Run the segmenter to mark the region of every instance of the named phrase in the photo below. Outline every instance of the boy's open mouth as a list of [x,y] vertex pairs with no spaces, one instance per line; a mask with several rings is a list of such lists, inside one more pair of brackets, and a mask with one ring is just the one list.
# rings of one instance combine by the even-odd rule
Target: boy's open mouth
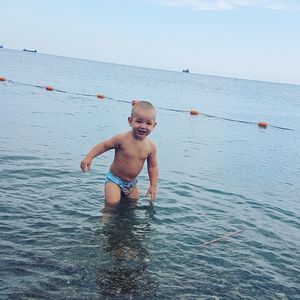
[[146,131],[144,130],[138,129],[138,131],[137,132],[142,135],[146,134]]

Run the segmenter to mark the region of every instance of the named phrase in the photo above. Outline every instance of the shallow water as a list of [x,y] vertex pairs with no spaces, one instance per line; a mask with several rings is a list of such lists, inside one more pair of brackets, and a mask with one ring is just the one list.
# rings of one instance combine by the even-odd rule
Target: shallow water
[[[0,157],[1,168],[0,179],[0,298],[17,299],[29,298],[114,299],[298,299],[300,292],[300,207],[299,203],[300,139],[300,86],[242,80],[148,69],[2,49],[0,53],[0,75],[14,82],[0,82],[0,132],[1,136]],[[188,113],[157,109],[158,123],[151,137],[158,147],[159,171],[159,188],[155,204],[151,209],[146,198],[142,198],[136,209],[122,209],[109,216],[102,211],[104,178],[113,156],[111,151],[94,160],[91,173],[82,174],[79,168],[80,160],[92,145],[121,131],[128,130],[127,117],[130,112],[130,104],[107,99],[101,102],[96,98],[67,93],[48,92],[33,85],[51,85],[64,91],[92,94],[100,93],[119,100],[143,99],[151,101],[156,107],[183,110],[195,109],[215,116],[251,122],[266,121],[273,125],[295,129],[286,131],[271,127],[262,129],[253,124],[234,122],[201,115],[191,118]],[[202,248],[201,244],[238,230],[245,230],[238,235]],[[145,169],[138,180],[142,193],[146,192],[148,185],[147,173]]]

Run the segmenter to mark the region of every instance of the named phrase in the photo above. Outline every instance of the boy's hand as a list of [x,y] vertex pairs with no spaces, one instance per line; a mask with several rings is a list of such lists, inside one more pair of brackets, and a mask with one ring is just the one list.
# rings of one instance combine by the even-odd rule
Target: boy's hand
[[86,171],[86,170],[90,171],[91,167],[92,160],[88,158],[84,158],[81,162],[80,166],[84,174]]
[[151,206],[154,201],[156,196],[156,187],[152,186],[150,186],[145,196],[148,197],[150,194],[150,198],[149,202]]

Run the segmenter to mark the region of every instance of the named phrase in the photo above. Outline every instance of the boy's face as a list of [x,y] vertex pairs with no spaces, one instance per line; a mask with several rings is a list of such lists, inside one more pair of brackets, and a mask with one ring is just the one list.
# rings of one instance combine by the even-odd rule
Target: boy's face
[[157,124],[155,120],[155,110],[151,109],[138,108],[133,114],[132,116],[128,118],[129,125],[132,127],[132,130],[135,137],[139,139],[143,139],[150,134],[156,125]]

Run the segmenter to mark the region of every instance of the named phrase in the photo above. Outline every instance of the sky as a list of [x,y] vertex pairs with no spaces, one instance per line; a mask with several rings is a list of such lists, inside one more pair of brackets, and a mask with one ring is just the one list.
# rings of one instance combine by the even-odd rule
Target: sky
[[34,49],[42,53],[137,66],[177,71],[188,69],[193,73],[295,84],[300,85],[300,0],[75,0],[11,0],[0,2],[0,44],[7,48],[22,50],[23,48]]

